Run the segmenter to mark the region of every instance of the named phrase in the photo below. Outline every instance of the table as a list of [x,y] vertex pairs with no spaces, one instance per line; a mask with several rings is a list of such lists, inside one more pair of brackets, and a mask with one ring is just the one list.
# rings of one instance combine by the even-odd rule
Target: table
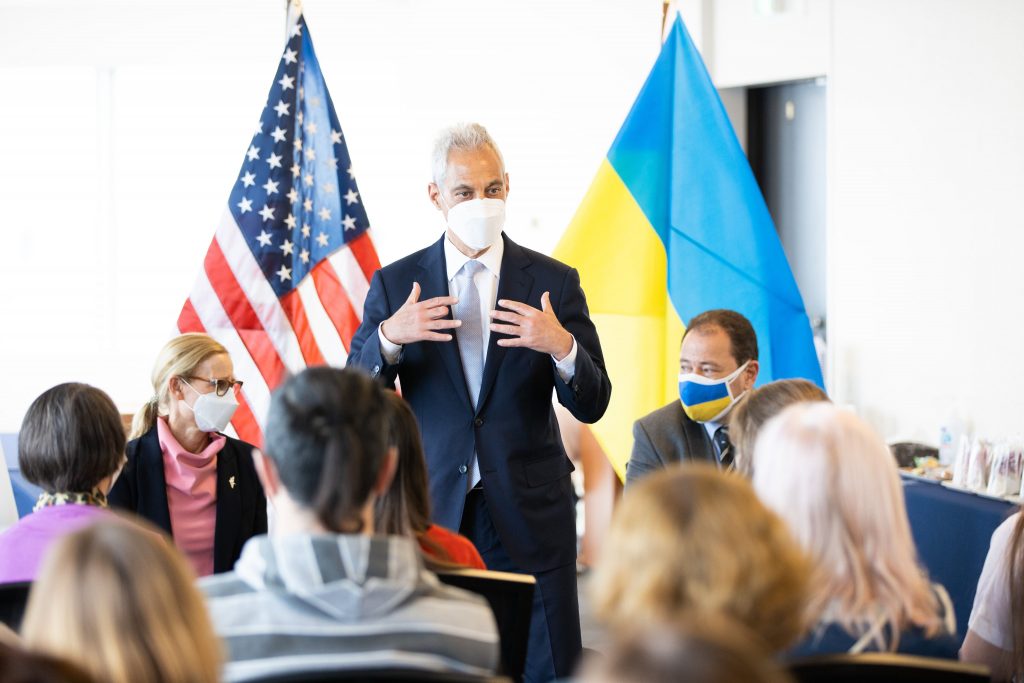
[[1018,506],[1009,502],[946,487],[938,483],[902,475],[908,516],[920,560],[933,580],[945,586],[952,600],[956,613],[958,632],[961,639],[965,636],[977,584],[988,550],[991,534],[1005,518],[1017,510]]

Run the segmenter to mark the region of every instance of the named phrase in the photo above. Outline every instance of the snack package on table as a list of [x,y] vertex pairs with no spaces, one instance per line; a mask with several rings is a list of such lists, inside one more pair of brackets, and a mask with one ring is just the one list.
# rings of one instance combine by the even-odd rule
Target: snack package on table
[[952,470],[952,484],[957,487],[963,488],[967,487],[968,474],[971,449],[971,443],[970,438],[965,434],[961,434],[956,453]]
[[990,467],[991,444],[986,440],[978,438],[974,442],[971,449],[968,466],[967,481],[967,488],[973,491],[982,492],[986,491],[988,482],[988,475]]
[[1011,495],[1015,495],[1021,490],[1022,468],[1024,456],[1019,443],[1015,443],[1003,440],[994,444],[991,451],[991,464],[986,492],[990,495],[1001,497]]

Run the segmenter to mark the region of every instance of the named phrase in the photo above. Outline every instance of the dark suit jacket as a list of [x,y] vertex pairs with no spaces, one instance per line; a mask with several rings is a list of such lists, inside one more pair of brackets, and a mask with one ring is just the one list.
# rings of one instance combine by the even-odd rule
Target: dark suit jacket
[[632,452],[626,468],[626,486],[628,487],[647,474],[662,469],[670,464],[686,460],[700,460],[718,463],[714,446],[703,424],[691,420],[685,413],[680,402],[675,400],[641,418],[634,423],[633,430],[634,443]]
[[[267,532],[267,503],[252,460],[253,445],[227,436],[227,443],[218,454],[216,516],[214,543],[214,573],[230,571],[241,553],[242,546],[249,538]],[[163,458],[155,426],[140,437],[127,443],[127,463],[108,496],[109,505],[133,511],[173,535],[168,504]],[[235,483],[234,488],[229,483],[233,476]]]
[[505,243],[496,298],[523,302],[540,309],[542,293],[549,291],[552,307],[562,325],[575,337],[578,347],[574,379],[568,384],[559,379],[551,356],[526,349],[496,346],[500,334],[491,332],[477,408],[473,410],[455,338],[450,342],[419,342],[405,345],[398,364],[388,365],[381,354],[378,326],[404,304],[415,281],[422,287],[421,300],[449,294],[443,239],[376,272],[365,301],[363,321],[352,342],[348,362],[366,369],[392,386],[399,377],[403,397],[408,400],[420,423],[427,459],[435,523],[458,530],[463,512],[472,455],[477,452],[488,510],[506,552],[524,571],[541,572],[575,561],[575,520],[569,473],[574,469],[563,449],[551,401],[553,388],[560,403],[583,423],[599,420],[608,405],[611,389],[595,327],[591,322],[577,272],[560,262],[520,246],[503,236]]

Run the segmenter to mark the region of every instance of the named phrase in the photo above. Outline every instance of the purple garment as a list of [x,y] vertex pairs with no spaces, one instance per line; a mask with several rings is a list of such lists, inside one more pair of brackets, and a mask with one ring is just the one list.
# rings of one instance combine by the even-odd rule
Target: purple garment
[[60,536],[111,515],[105,508],[77,503],[45,507],[23,518],[0,534],[0,583],[33,581],[47,550]]

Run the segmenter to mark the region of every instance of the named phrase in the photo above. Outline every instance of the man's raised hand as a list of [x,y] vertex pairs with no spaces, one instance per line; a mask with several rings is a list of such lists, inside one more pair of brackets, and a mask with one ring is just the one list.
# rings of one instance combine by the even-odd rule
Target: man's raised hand
[[542,311],[523,303],[509,300],[498,300],[498,305],[510,311],[495,310],[491,312],[492,319],[506,323],[493,322],[489,325],[491,330],[512,337],[507,339],[500,339],[496,342],[499,346],[512,347],[524,347],[553,356],[557,360],[561,360],[571,352],[573,344],[573,336],[562,327],[552,309],[548,292],[544,292],[541,298]]
[[389,318],[381,325],[381,331],[388,341],[400,345],[421,341],[451,341],[452,335],[439,331],[455,329],[461,326],[461,321],[446,319],[451,306],[458,302],[457,297],[450,296],[436,297],[419,302],[421,290],[419,283],[414,282],[411,292],[405,303]]

